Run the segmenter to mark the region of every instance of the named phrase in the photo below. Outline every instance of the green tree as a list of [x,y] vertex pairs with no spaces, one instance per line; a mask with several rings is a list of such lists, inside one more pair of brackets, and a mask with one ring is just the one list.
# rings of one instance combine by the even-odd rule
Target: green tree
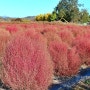
[[57,18],[56,12],[53,12],[50,17],[50,21],[55,21]]
[[90,14],[89,16],[89,23],[90,21]]
[[77,18],[79,15],[79,6],[78,8],[79,4],[78,6],[78,0],[61,0],[55,8],[55,10],[57,14],[58,19],[61,20],[59,19],[63,18],[69,22],[72,22],[70,21],[74,22],[78,21],[78,18]]
[[89,14],[87,10],[86,9],[82,9],[81,13],[80,14],[80,21],[81,23],[85,23],[89,21]]

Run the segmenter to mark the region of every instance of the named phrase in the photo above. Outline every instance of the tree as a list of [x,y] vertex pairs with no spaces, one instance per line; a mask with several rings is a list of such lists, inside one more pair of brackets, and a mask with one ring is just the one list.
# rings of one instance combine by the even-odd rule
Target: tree
[[50,21],[55,21],[57,18],[56,12],[53,12],[50,17]]
[[11,19],[12,22],[16,22],[14,21],[18,22],[22,22],[22,19],[20,18],[14,18],[16,19]]
[[90,21],[90,14],[89,16],[89,23]]
[[80,18],[79,14],[79,10],[74,8],[73,8],[70,14],[71,18],[70,16],[71,22],[78,22]]
[[56,13],[57,11],[57,16],[59,20],[62,18],[63,18],[68,21],[71,22],[72,21],[73,22],[78,21],[78,18],[77,18],[79,15],[78,0],[61,0],[57,6],[55,8]]
[[43,21],[44,19],[44,15],[42,14],[36,16],[36,21]]
[[64,18],[66,15],[63,9],[58,13],[58,19],[60,19],[62,21],[66,21]]
[[86,9],[82,9],[81,14],[80,12],[81,16],[80,14],[80,19],[81,23],[85,23],[89,21],[89,14],[87,10]]
[[45,14],[44,15],[44,21],[50,21],[51,14],[49,13]]
[[43,14],[37,15],[35,19],[37,20],[35,21],[50,21],[51,13],[45,13],[47,14]]

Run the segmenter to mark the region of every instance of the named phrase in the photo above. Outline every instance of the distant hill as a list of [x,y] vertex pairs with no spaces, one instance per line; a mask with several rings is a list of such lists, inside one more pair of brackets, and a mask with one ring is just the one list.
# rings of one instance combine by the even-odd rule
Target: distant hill
[[[13,19],[17,19],[13,17],[4,16],[0,16],[0,22],[7,22],[12,20]],[[24,19],[34,21],[35,20],[35,16],[29,16],[21,18],[22,19]]]
[[35,20],[35,16],[26,16],[28,17],[23,17],[30,20]]
[[11,17],[5,16],[0,16],[4,19],[10,18]]
[[0,16],[0,22],[5,22],[10,21],[11,18],[6,16]]

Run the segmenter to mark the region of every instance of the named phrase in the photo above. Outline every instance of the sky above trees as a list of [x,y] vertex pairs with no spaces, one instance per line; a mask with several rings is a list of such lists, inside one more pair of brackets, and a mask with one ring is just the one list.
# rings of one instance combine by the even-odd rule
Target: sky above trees
[[[1,0],[0,3],[0,16],[4,16],[17,17],[33,16],[35,16],[39,14],[50,13],[52,12],[59,2],[61,0]],[[81,8],[86,8],[90,14],[90,8],[89,3],[90,5],[90,0],[79,0],[80,5],[81,4],[84,4],[84,7]]]

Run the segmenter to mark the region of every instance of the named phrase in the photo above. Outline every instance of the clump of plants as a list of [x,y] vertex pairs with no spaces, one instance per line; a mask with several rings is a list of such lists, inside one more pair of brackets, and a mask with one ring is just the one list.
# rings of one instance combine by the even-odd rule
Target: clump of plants
[[49,85],[52,83],[53,71],[53,64],[51,60],[51,58],[47,49],[47,44],[46,39],[44,39],[42,35],[33,31],[29,30],[31,31],[26,31],[18,34],[13,37],[13,38],[8,44],[5,51],[5,55],[3,59],[3,73],[2,80],[6,85],[11,87],[14,90],[47,90]]
[[52,57],[53,63],[54,61],[54,67],[55,75],[62,76],[71,76],[77,74],[79,70],[81,63],[80,57],[79,56],[77,52],[76,51],[76,47],[71,48],[69,47],[68,46],[66,43],[54,41],[50,43],[49,48],[50,53]]
[[2,68],[2,60],[6,46],[6,45],[8,42],[10,38],[10,33],[4,29],[0,29],[0,78],[1,80]]

